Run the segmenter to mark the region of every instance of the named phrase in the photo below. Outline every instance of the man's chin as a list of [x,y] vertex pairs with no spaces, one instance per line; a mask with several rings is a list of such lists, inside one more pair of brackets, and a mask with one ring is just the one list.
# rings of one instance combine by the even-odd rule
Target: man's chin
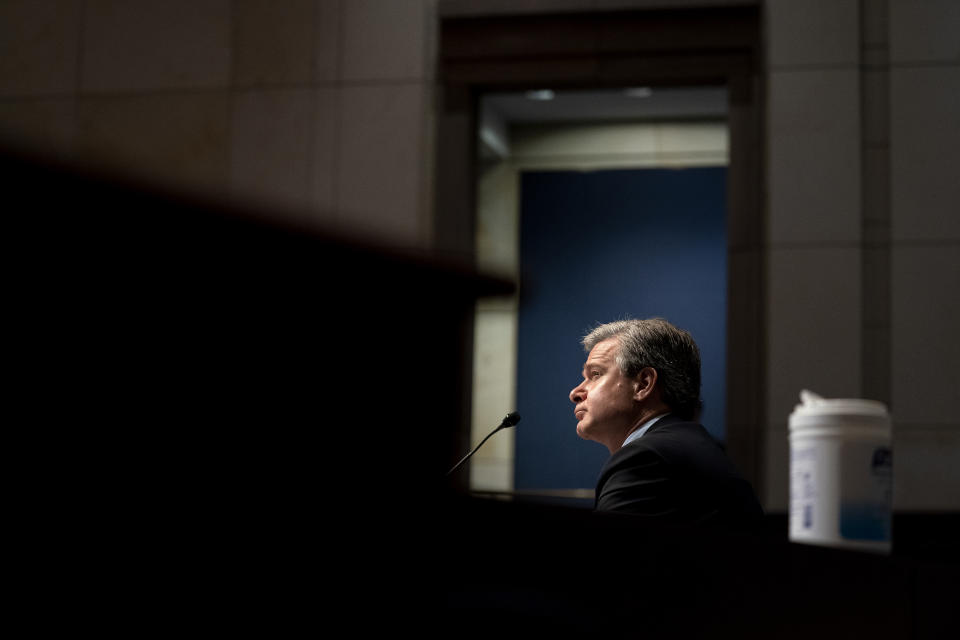
[[592,439],[589,435],[588,427],[584,423],[583,421],[579,421],[577,425],[576,430],[577,434],[581,439],[588,440]]

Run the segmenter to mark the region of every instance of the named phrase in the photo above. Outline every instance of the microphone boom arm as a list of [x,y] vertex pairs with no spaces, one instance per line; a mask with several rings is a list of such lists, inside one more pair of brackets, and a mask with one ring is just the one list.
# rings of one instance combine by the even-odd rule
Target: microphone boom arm
[[445,474],[449,476],[461,466],[465,462],[492,436],[497,432],[503,429],[515,426],[520,419],[520,415],[515,411],[508,414],[499,425],[492,431],[475,447]]

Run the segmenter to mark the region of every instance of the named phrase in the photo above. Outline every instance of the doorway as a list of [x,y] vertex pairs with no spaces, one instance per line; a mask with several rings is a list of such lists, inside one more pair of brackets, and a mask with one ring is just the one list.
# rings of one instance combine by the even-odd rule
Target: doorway
[[[529,89],[580,90],[590,87],[602,90],[647,86],[669,88],[724,87],[726,92],[725,132],[729,136],[726,190],[726,245],[727,283],[726,352],[737,354],[726,362],[725,440],[730,457],[757,489],[762,492],[760,457],[764,421],[763,240],[763,144],[762,65],[759,6],[741,5],[706,8],[616,11],[483,17],[441,16],[438,77],[440,82],[437,106],[434,238],[439,250],[475,259],[481,268],[486,267],[478,255],[479,242],[475,233],[482,211],[477,208],[484,186],[476,180],[479,172],[489,168],[476,159],[477,132],[483,98],[493,93],[518,92]],[[470,426],[480,408],[497,404],[474,398],[473,414],[462,415],[461,444],[465,451],[472,445]],[[517,327],[503,321],[495,330],[507,340],[517,340]],[[484,301],[501,309],[503,319],[510,312],[508,301]],[[494,396],[512,409],[517,399],[504,392]],[[476,359],[496,359],[496,354],[476,353]],[[505,432],[492,439],[487,449],[509,434]],[[475,334],[480,342],[484,328],[478,325]],[[486,430],[498,423],[502,415],[496,415]],[[516,431],[523,429],[528,418],[524,417]],[[513,190],[519,197],[519,180]]]
[[524,417],[523,427],[500,435],[477,454],[471,470],[471,488],[587,498],[607,452],[600,446],[577,439],[565,393],[575,384],[583,356],[577,341],[591,325],[616,318],[662,316],[691,331],[703,350],[705,422],[720,441],[724,440],[724,407],[726,255],[725,221],[727,144],[725,88],[719,87],[556,92],[552,100],[532,99],[523,94],[491,94],[481,98],[477,231],[477,262],[483,268],[519,281],[518,297],[479,303],[476,316],[472,439],[479,441],[504,412],[517,408]]

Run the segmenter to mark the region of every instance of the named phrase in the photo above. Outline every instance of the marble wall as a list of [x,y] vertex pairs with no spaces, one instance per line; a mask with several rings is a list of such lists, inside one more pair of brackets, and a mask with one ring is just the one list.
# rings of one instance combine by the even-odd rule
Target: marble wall
[[430,243],[431,108],[435,4],[434,0],[291,0],[280,3],[267,0],[11,0],[0,3],[0,139],[16,145],[167,184],[261,202],[279,215],[298,216],[406,246],[423,247]]
[[960,245],[958,241],[960,194],[955,168],[960,150],[960,41],[951,36],[960,26],[960,4],[949,2],[826,0],[767,0],[766,9],[768,120],[767,416],[764,503],[772,510],[786,509],[788,452],[786,422],[799,390],[807,387],[824,395],[869,397],[887,402],[894,416],[894,507],[899,510],[960,509],[960,473],[952,462],[960,459],[960,426],[953,408],[960,396],[960,340],[955,333],[960,321]]

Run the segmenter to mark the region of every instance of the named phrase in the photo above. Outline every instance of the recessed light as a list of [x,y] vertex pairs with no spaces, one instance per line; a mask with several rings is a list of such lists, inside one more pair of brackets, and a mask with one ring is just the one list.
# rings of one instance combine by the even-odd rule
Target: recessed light
[[624,94],[629,97],[638,98],[646,98],[652,96],[653,90],[649,87],[632,87],[624,90]]
[[532,90],[525,93],[526,98],[531,100],[548,101],[554,99],[555,95],[554,91],[547,89],[543,89],[539,90]]

